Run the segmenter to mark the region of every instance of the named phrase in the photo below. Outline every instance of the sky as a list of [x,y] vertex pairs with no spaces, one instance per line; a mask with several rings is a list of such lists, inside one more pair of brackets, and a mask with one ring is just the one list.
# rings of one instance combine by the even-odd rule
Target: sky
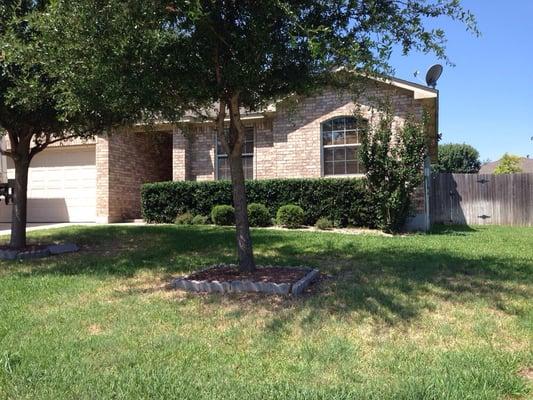
[[[467,143],[473,145],[480,153],[481,160],[497,160],[506,152],[522,156],[533,155],[533,0],[462,0],[463,6],[475,14],[481,34],[479,38],[466,31],[464,25],[444,18],[437,24],[445,30],[448,38],[447,55],[456,67],[448,66],[433,55],[411,54],[405,57],[398,53],[391,58],[396,77],[424,84],[427,68],[436,63],[444,64],[444,71],[437,85],[440,96],[440,125],[439,130],[442,135],[442,143]],[[413,75],[415,70],[421,71],[417,79]]]

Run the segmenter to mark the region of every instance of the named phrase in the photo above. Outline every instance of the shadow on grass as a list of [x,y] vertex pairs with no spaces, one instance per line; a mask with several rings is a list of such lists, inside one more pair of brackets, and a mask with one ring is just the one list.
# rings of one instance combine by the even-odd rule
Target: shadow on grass
[[467,235],[471,233],[478,232],[478,230],[468,225],[449,225],[440,224],[432,226],[430,234],[435,235],[446,235],[463,236]]
[[[355,236],[315,233],[302,233],[267,230],[254,230],[253,237],[258,264],[291,265],[307,265],[319,268],[331,277],[313,287],[311,294],[302,299],[271,301],[260,296],[208,296],[210,303],[239,302],[240,312],[228,318],[240,318],[245,313],[253,313],[259,306],[281,311],[289,306],[301,308],[307,313],[302,323],[310,327],[319,325],[321,320],[329,315],[371,317],[388,324],[403,323],[419,316],[422,311],[434,309],[439,300],[462,303],[483,301],[493,307],[509,313],[520,313],[506,306],[510,297],[526,300],[532,295],[531,288],[533,267],[530,257],[517,257],[499,256],[474,229],[460,229],[456,231],[451,227],[444,227],[452,231],[437,230],[438,237],[420,235],[388,238],[372,236]],[[92,275],[104,279],[109,276],[131,277],[141,270],[152,270],[169,275],[183,274],[207,265],[234,261],[234,231],[230,228],[157,226],[126,227],[105,226],[87,228],[79,227],[56,231],[45,231],[32,236],[35,241],[74,241],[82,246],[82,251],[78,254],[33,261],[20,264],[0,263],[0,272],[5,269],[25,277],[40,275]],[[265,328],[273,332],[283,332],[285,324],[290,322],[294,314],[281,312]],[[482,246],[482,251],[469,251],[469,244],[464,241],[470,240],[473,246]],[[462,233],[470,234],[470,238],[455,237]]]

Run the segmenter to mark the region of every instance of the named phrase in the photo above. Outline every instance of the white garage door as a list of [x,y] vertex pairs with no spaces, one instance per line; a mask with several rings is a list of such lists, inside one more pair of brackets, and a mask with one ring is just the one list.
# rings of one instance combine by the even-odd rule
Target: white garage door
[[[96,184],[95,145],[90,146],[62,147],[47,149],[35,156],[30,165],[28,188],[28,222],[94,222],[96,218]],[[0,218],[2,222],[11,222],[11,207],[1,203],[0,208]],[[8,158],[8,178],[14,179],[14,165]]]

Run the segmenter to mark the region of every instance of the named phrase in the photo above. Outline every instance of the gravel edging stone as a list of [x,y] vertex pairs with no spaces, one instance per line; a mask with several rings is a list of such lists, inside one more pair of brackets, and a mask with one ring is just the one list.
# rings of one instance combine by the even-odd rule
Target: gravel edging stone
[[[270,294],[283,295],[289,295],[298,296],[302,294],[303,290],[311,284],[319,276],[319,270],[305,267],[297,267],[308,272],[300,279],[293,283],[281,283],[244,280],[219,281],[196,280],[189,278],[190,275],[173,280],[173,288],[194,292],[221,293],[257,292]],[[220,267],[220,265],[203,268],[200,272],[204,272],[214,268]]]
[[21,260],[41,258],[47,257],[51,255],[55,255],[79,251],[80,249],[78,245],[71,243],[63,243],[65,244],[50,245],[45,247],[34,249],[24,249],[20,250],[14,249],[0,249],[0,260]]

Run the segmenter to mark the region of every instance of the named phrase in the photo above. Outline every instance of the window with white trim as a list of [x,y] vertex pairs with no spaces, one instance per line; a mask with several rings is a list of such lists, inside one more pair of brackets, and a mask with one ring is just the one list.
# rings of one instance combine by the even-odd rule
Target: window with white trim
[[363,130],[361,129],[366,122],[349,116],[337,117],[324,122],[321,127],[322,133],[323,165],[323,176],[350,175],[360,174],[364,173],[364,166],[360,160],[359,153]]
[[[242,150],[242,160],[245,179],[253,179],[253,166],[254,144],[254,127],[245,127],[245,138]],[[224,149],[221,142],[217,136],[217,178],[219,180],[229,180],[231,179],[229,162],[227,154]]]

